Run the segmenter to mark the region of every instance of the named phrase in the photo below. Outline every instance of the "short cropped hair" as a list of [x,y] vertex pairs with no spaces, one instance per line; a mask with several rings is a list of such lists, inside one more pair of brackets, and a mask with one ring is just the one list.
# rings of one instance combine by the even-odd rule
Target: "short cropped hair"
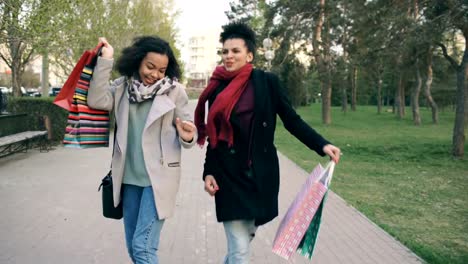
[[239,38],[244,40],[246,44],[248,51],[252,53],[255,58],[256,43],[256,39],[255,32],[251,28],[251,27],[244,23],[240,22],[232,22],[223,26],[223,30],[220,35],[220,41],[223,45],[226,40],[235,38]]
[[157,36],[142,36],[134,39],[132,45],[123,49],[121,57],[117,60],[116,66],[119,73],[124,76],[131,77],[138,72],[141,62],[149,52],[154,52],[168,57],[168,64],[165,75],[171,78],[176,78],[180,79],[181,73],[180,67],[168,42]]

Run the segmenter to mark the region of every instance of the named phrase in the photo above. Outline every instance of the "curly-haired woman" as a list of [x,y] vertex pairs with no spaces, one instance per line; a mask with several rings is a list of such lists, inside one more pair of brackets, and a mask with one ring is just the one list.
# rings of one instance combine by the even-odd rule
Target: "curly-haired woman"
[[122,76],[109,84],[113,63],[113,49],[106,39],[100,37],[99,41],[103,43],[102,54],[98,59],[88,93],[88,106],[97,109],[114,110],[117,129],[116,137],[114,141],[114,154],[112,160],[112,174],[114,186],[114,196],[115,206],[122,201],[126,243],[130,257],[134,263],[158,263],[157,252],[161,230],[165,219],[173,215],[180,177],[181,146],[188,148],[194,145],[197,139],[196,131],[188,105],[188,99],[183,86],[175,79],[180,77],[180,70],[171,48],[166,41],[158,37],[144,36],[135,39],[132,45],[124,49],[117,63],[117,69]]

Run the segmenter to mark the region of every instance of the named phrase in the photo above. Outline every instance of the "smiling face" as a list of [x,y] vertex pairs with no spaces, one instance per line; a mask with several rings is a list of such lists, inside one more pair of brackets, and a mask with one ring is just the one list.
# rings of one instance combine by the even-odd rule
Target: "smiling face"
[[169,60],[168,56],[166,55],[153,52],[148,52],[145,57],[140,64],[139,73],[140,80],[146,85],[151,85],[161,79],[165,77],[166,70],[168,66]]
[[231,38],[233,39],[228,39],[223,43],[222,56],[223,63],[226,70],[231,72],[233,71],[237,71],[245,65],[253,60],[253,54],[248,49],[244,40],[240,38]]

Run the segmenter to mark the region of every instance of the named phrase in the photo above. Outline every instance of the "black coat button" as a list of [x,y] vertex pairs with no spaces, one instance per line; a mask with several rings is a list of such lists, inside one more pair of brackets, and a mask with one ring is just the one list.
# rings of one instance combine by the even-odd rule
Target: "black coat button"
[[262,127],[267,127],[267,123],[265,122],[264,121],[262,125],[264,126]]

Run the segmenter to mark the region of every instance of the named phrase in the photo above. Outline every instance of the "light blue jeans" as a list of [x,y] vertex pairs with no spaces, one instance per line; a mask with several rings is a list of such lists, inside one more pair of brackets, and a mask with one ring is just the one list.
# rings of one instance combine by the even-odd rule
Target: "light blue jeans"
[[164,223],[164,220],[159,220],[154,200],[153,191],[152,187],[141,187],[133,185],[124,184],[122,197],[123,207],[123,216],[127,249],[130,257],[135,264],[157,264],[158,262],[157,252],[160,238],[160,233]]
[[227,221],[223,222],[224,228],[226,235],[228,246],[228,252],[224,260],[224,264],[248,264],[250,256],[250,243],[253,239],[255,235],[257,228],[254,224],[254,220],[234,220],[232,221]]

